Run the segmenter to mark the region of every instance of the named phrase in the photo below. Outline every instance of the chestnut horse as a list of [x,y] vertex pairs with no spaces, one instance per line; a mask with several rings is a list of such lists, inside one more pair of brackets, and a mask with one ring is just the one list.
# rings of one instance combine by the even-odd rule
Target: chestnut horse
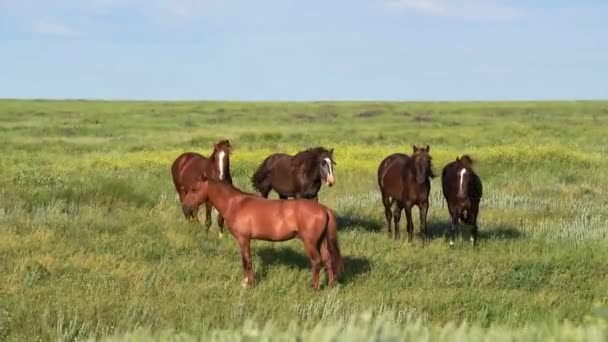
[[[193,152],[187,152],[180,155],[173,163],[171,167],[172,176],[174,184],[182,205],[182,210],[187,220],[192,220],[198,222],[198,206],[192,207],[184,207],[183,204],[185,193],[185,189],[191,187],[203,175],[215,179],[221,180],[229,184],[232,184],[229,161],[232,147],[228,140],[221,140],[215,144],[211,156],[208,158]],[[208,230],[211,225],[211,203],[205,203],[206,209],[206,216],[205,225]],[[218,214],[218,224],[221,233],[223,229],[224,220],[222,216]]]
[[471,158],[467,155],[463,155],[461,158],[457,157],[456,160],[449,163],[445,166],[442,172],[442,191],[447,203],[449,213],[451,217],[450,236],[450,245],[454,246],[454,240],[459,231],[458,223],[459,219],[463,222],[472,225],[472,231],[471,240],[476,247],[477,243],[478,233],[477,219],[480,201],[483,194],[483,188],[481,180],[472,168],[473,162]]
[[209,201],[225,219],[229,230],[239,245],[245,277],[244,281],[247,286],[252,286],[254,281],[250,245],[250,240],[285,241],[297,237],[303,242],[304,247],[310,258],[312,269],[312,285],[315,289],[319,289],[319,273],[321,260],[325,264],[329,285],[333,287],[343,269],[343,263],[338,242],[336,217],[332,211],[319,203],[307,200],[292,200],[268,199],[244,192],[229,184],[204,177],[187,190],[184,201],[184,206],[192,208],[205,201]]
[[288,197],[311,199],[318,201],[318,195],[322,182],[331,187],[335,182],[335,178],[334,167],[336,163],[333,159],[333,149],[328,150],[322,147],[315,147],[300,152],[292,156],[285,153],[275,153],[265,158],[251,178],[251,182],[254,188],[265,198],[267,198],[271,190],[276,191],[281,199],[287,199]]
[[[431,187],[430,179],[434,177],[431,163],[432,159],[429,153],[430,146],[420,148],[414,145],[412,157],[401,153],[390,154],[380,164],[377,173],[378,184],[380,189],[386,217],[389,237],[391,236],[391,219],[394,219],[395,240],[400,238],[399,223],[401,216],[401,211],[405,208],[407,223],[408,241],[412,242],[413,228],[411,210],[414,205],[418,206],[420,218],[420,229],[423,242],[426,238],[426,220],[429,204],[428,199]],[[395,202],[397,206],[392,214],[391,208]]]

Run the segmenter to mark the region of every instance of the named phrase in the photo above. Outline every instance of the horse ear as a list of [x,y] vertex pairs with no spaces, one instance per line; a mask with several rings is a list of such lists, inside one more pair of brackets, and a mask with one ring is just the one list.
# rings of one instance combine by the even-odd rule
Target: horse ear
[[430,150],[430,146],[428,145],[427,144],[425,149],[428,153]]
[[332,147],[329,151],[330,155],[333,156],[334,150]]
[[457,156],[456,161],[459,162],[460,161],[460,157]]
[[417,146],[416,145],[412,145],[412,148],[415,153],[417,150]]

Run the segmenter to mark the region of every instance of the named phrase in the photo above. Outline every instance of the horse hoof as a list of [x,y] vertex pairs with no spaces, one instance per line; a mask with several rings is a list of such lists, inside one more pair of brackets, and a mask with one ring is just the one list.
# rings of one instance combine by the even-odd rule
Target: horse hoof
[[454,247],[454,241],[450,241],[449,243],[450,247]]

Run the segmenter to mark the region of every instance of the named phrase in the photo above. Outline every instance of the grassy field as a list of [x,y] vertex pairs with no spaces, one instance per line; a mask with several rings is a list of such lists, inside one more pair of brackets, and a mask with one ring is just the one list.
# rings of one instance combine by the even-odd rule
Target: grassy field
[[[456,336],[466,340],[486,340],[498,335],[533,340],[558,335],[580,340],[605,340],[608,330],[593,310],[608,301],[608,102],[426,103],[186,103],[51,101],[4,101],[0,101],[0,341],[105,338],[111,341],[157,339],[200,336],[222,340],[246,336],[292,338],[296,332],[306,340],[341,334],[366,340],[377,337],[438,336],[434,341]],[[219,236],[215,221],[210,232],[184,220],[170,177],[169,166],[179,153],[189,150],[210,154],[212,142],[228,137],[236,147],[230,164],[237,187],[250,191],[249,176],[269,152],[292,152],[318,145],[335,148],[337,184],[332,188],[322,187],[319,201],[335,209],[340,219],[340,239],[347,269],[339,287],[316,292],[310,288],[309,262],[298,240],[282,243],[254,242],[253,247],[256,287],[249,289],[241,288],[242,270],[237,245],[230,235]],[[410,152],[412,144],[430,144],[436,174],[459,154],[468,153],[477,161],[476,169],[485,184],[480,213],[480,247],[475,251],[468,241],[468,228],[455,248],[449,248],[443,237],[449,218],[440,190],[440,178],[433,180],[429,223],[433,238],[429,247],[388,239],[376,178],[377,165],[389,152]],[[566,327],[557,326],[566,320],[572,323]]]

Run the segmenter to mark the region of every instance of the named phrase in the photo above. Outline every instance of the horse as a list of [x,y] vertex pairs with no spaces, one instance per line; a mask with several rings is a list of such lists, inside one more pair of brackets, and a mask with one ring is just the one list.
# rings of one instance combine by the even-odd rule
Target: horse
[[293,156],[285,153],[275,153],[270,155],[264,159],[251,178],[251,182],[254,189],[260,193],[262,197],[267,198],[271,190],[273,190],[278,193],[280,199],[286,199],[290,197],[297,199],[312,199],[318,202],[318,193],[323,182],[330,187],[335,184],[335,178],[334,167],[336,163],[333,158],[333,149],[328,149],[321,147],[315,147],[301,151]]
[[479,210],[479,205],[483,192],[483,188],[481,180],[472,168],[473,164],[473,160],[467,154],[461,157],[457,157],[456,160],[449,163],[443,168],[442,175],[442,191],[447,203],[449,213],[451,217],[450,234],[450,245],[454,246],[454,241],[459,229],[458,224],[459,218],[462,222],[472,225],[472,230],[471,241],[476,247],[478,236],[478,231],[477,218]]
[[[431,187],[430,179],[435,177],[432,168],[432,159],[430,155],[430,146],[420,147],[413,145],[413,152],[412,157],[402,153],[391,154],[381,161],[377,173],[377,178],[385,211],[389,237],[391,237],[391,219],[394,219],[395,240],[400,239],[399,223],[401,216],[401,211],[405,209],[407,223],[408,241],[412,243],[413,226],[411,210],[414,205],[418,206],[420,218],[420,229],[423,243],[427,237],[426,226],[426,219],[429,206],[428,200]],[[391,208],[395,202],[397,205],[395,210],[391,213]]]
[[312,285],[313,289],[319,289],[319,281],[320,261],[324,263],[330,287],[335,286],[338,278],[344,267],[337,236],[337,222],[333,211],[317,202],[303,199],[287,200],[263,198],[254,194],[244,192],[227,183],[211,179],[204,175],[187,190],[184,200],[184,207],[193,208],[203,202],[209,201],[225,219],[229,230],[237,242],[240,250],[245,277],[244,286],[252,286],[254,282],[250,246],[250,240],[260,240],[277,242],[290,240],[297,237],[303,242],[304,247],[310,258],[312,273]]
[[[232,179],[230,169],[230,155],[232,151],[232,147],[229,140],[219,140],[214,146],[213,152],[208,158],[194,152],[185,152],[176,158],[171,167],[171,171],[175,189],[179,196],[182,206],[182,210],[187,220],[199,222],[198,217],[198,206],[194,207],[183,207],[185,193],[185,189],[190,187],[203,175],[232,184]],[[211,211],[212,207],[209,203],[205,203],[206,209],[206,215],[205,225],[208,231],[211,224]],[[224,218],[219,214],[217,219],[221,234],[223,230]]]

